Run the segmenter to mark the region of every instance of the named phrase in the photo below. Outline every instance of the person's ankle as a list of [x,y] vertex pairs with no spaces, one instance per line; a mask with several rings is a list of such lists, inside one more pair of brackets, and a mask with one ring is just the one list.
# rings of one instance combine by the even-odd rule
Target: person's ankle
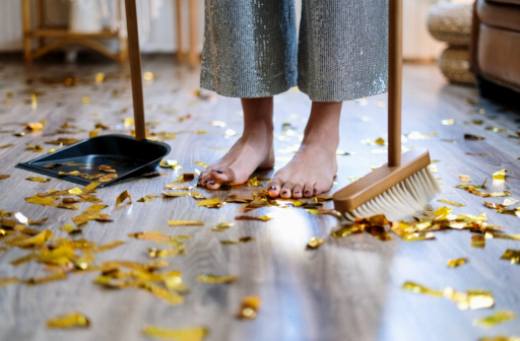
[[257,140],[267,140],[265,139],[271,140],[273,139],[274,131],[274,127],[272,122],[262,121],[258,121],[253,125],[249,126],[245,126],[241,137],[245,137]]
[[323,132],[315,131],[306,132],[302,141],[302,145],[309,146],[320,146],[324,149],[337,151],[336,150],[339,144],[339,138],[338,134],[334,134]]

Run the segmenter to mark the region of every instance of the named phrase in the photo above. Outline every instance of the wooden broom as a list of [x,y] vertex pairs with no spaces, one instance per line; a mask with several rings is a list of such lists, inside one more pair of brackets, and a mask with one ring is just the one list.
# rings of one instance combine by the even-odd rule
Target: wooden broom
[[431,163],[428,151],[411,151],[401,155],[402,60],[402,0],[390,0],[389,9],[389,45],[388,104],[388,163],[338,191],[333,196],[334,204],[336,209],[344,213],[346,217],[352,220],[377,214],[384,214],[391,219],[398,219],[415,213],[422,210],[439,190],[436,180],[427,167]]

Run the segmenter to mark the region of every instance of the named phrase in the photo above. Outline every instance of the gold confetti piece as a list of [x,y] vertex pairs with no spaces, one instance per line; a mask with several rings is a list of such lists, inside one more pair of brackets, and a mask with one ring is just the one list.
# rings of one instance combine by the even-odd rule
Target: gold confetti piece
[[464,139],[470,141],[477,141],[484,140],[485,138],[485,137],[473,134],[466,133],[465,135],[464,133]]
[[183,244],[182,245],[178,245],[173,248],[169,249],[149,248],[148,247],[147,254],[149,258],[155,259],[160,258],[173,257],[185,254],[185,248]]
[[442,291],[431,289],[418,283],[410,281],[406,281],[402,286],[402,289],[413,293],[427,295],[437,297],[443,297],[443,295]]
[[205,327],[200,327],[180,329],[162,328],[154,326],[148,326],[143,329],[143,334],[149,337],[163,340],[180,341],[203,341],[208,334],[208,329]]
[[10,177],[10,175],[6,174],[0,174],[0,180],[4,180]]
[[201,283],[208,284],[231,284],[235,282],[236,282],[237,278],[236,276],[226,275],[204,274],[200,274],[202,275],[197,276],[197,280]]
[[235,220],[255,221],[259,221],[266,222],[272,219],[272,217],[268,215],[256,216],[240,215],[235,217]]
[[437,201],[441,203],[447,204],[456,207],[465,207],[465,204],[458,202],[450,200],[444,199],[438,199]]
[[29,176],[31,177],[27,177],[26,180],[34,182],[43,183],[49,182],[50,180],[50,178],[41,177],[37,176]]
[[102,164],[97,167],[98,170],[105,173],[115,173],[117,172],[112,166],[108,165],[104,165]]
[[154,80],[155,78],[155,74],[153,72],[149,71],[145,71],[143,74],[143,78],[144,80],[149,82]]
[[242,319],[251,320],[255,319],[257,315],[261,305],[261,300],[259,296],[247,296],[242,299],[239,310],[237,314],[237,318]]
[[125,128],[130,128],[134,127],[134,118],[132,117],[125,117],[123,120],[123,124]]
[[102,204],[93,204],[82,212],[81,214],[72,218],[73,222],[78,226],[84,225],[90,221],[94,220],[98,222],[110,222],[112,221],[109,215],[101,212],[101,211],[107,207],[106,205]]
[[480,319],[478,319],[474,321],[474,325],[486,328],[490,328],[508,321],[512,320],[516,318],[516,314],[512,311],[506,310],[501,310]]
[[82,96],[81,100],[82,104],[87,105],[91,103],[91,99],[90,96]]
[[129,206],[132,202],[131,196],[127,190],[126,190],[121,193],[120,193],[116,199],[115,205],[117,209],[119,207],[126,201]]
[[201,207],[212,208],[218,208],[222,207],[223,203],[220,198],[216,197],[215,198],[205,199],[201,200],[197,202],[197,206]]
[[220,240],[220,243],[223,245],[235,245],[241,243],[246,243],[251,242],[255,239],[253,237],[249,236],[243,236],[245,237],[241,237],[237,240]]
[[374,142],[376,145],[383,146],[386,144],[385,139],[381,137],[379,137],[375,139]]
[[484,235],[480,235],[473,235],[471,238],[471,246],[475,248],[481,248],[481,249],[485,248],[485,245],[486,243]]
[[491,308],[494,306],[495,302],[491,292],[483,290],[469,290],[465,292],[460,292],[456,291],[451,288],[447,288],[443,290],[444,297],[448,298],[454,302],[460,310],[471,310]]
[[507,170],[506,169],[502,169],[497,171],[492,174],[492,178],[494,182],[504,182],[506,179],[507,174]]
[[29,203],[38,205],[47,206],[55,206],[55,198],[51,196],[42,197],[37,195],[36,196],[28,197],[25,198],[25,201]]
[[318,249],[320,247],[324,244],[325,240],[322,238],[315,237],[311,237],[306,246],[307,249],[312,250]]
[[105,80],[105,74],[102,72],[98,72],[100,73],[96,73],[95,78],[95,83],[99,85],[100,84],[102,84]]
[[211,230],[215,232],[220,232],[224,231],[228,229],[234,225],[234,223],[230,222],[221,222],[212,228]]
[[520,217],[520,206],[515,208],[511,207],[511,208],[503,204],[496,203],[490,202],[485,201],[484,203],[483,201],[483,205],[488,208],[493,209],[498,213],[501,214],[506,214],[515,215]]
[[37,122],[30,122],[25,125],[25,129],[30,132],[39,132],[43,130],[45,126],[45,122],[44,121],[41,121]]
[[508,336],[498,335],[500,336],[485,337],[479,338],[479,341],[520,341],[520,336],[518,337],[512,336]]
[[54,140],[45,141],[46,144],[62,146],[68,146],[77,143],[79,140],[75,138],[69,138],[61,137]]
[[163,198],[174,198],[190,196],[190,192],[186,191],[163,191],[162,194]]
[[144,203],[152,201],[158,197],[157,195],[146,195],[142,197],[137,200],[137,202]]
[[29,237],[19,240],[15,241],[11,244],[18,247],[27,248],[44,245],[52,236],[53,235],[52,231],[48,230],[44,230],[33,236]]
[[136,239],[152,241],[159,242],[165,242],[170,241],[170,236],[166,235],[161,232],[157,231],[146,231],[142,232],[137,232],[128,234],[129,237],[136,238]]
[[457,268],[468,263],[468,258],[463,257],[461,258],[457,258],[448,260],[447,265],[450,268]]
[[148,291],[155,296],[173,305],[177,305],[184,302],[184,298],[179,294],[149,282],[141,284],[142,288]]
[[258,177],[254,176],[254,177],[249,178],[246,184],[246,186],[251,187],[260,187],[262,184]]
[[0,288],[5,286],[13,284],[17,284],[20,283],[20,279],[15,277],[5,277],[1,278],[0,276]]
[[[376,238],[382,241],[387,241],[392,239],[389,232],[392,228],[392,223],[386,219],[385,215],[376,215],[371,217],[357,220],[352,224],[347,224],[343,226],[338,229],[331,232],[331,238],[337,239],[360,233],[365,232],[370,234]],[[403,231],[393,230],[399,235]]]
[[423,285],[411,281],[407,281],[402,285],[402,289],[413,293],[426,295],[436,297],[443,297],[450,300],[455,303],[460,310],[472,310],[490,308],[494,306],[495,302],[491,292],[483,290],[476,290],[474,289],[463,292],[456,291],[451,288],[445,288],[443,291],[431,289]]
[[13,143],[9,143],[5,144],[0,144],[0,149],[4,149],[9,148],[15,145],[11,144]]
[[520,249],[506,249],[500,258],[500,259],[510,261],[511,265],[512,264],[520,265]]
[[200,161],[196,161],[195,164],[200,167],[205,169],[206,167],[207,169],[208,165],[206,162]]
[[168,223],[168,225],[172,227],[187,226],[204,226],[204,222],[199,220],[169,220]]
[[175,169],[180,168],[178,161],[174,160],[169,160],[163,159],[162,161],[161,159],[159,166],[162,168],[166,168]]
[[26,284],[31,285],[39,285],[46,284],[50,282],[63,280],[67,278],[67,274],[63,272],[60,271],[46,276],[33,278],[30,278],[24,281]]
[[83,194],[83,190],[82,189],[78,187],[73,187],[75,188],[72,188],[66,191],[70,194],[73,195],[79,195]]
[[441,124],[447,126],[449,126],[454,125],[455,121],[453,118],[449,118],[451,119],[445,119],[441,120]]
[[43,147],[37,144],[33,144],[29,143],[25,145],[25,150],[27,150],[35,153],[39,153],[43,152]]
[[53,329],[61,329],[82,328],[86,328],[90,326],[90,322],[87,316],[81,313],[77,312],[72,312],[66,314],[55,317],[47,321],[47,327]]

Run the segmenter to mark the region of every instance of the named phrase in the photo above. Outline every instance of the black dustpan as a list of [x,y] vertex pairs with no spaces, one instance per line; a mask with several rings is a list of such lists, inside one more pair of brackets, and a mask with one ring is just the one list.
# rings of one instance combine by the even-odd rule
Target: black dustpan
[[61,150],[55,153],[37,158],[27,162],[18,164],[17,167],[53,177],[57,177],[72,182],[80,184],[87,184],[93,181],[99,181],[101,186],[107,186],[123,179],[140,175],[154,170],[162,158],[170,152],[170,146],[165,143],[146,140],[140,54],[135,0],[125,0],[126,10],[133,100],[135,129],[135,139],[129,136],[116,134],[105,135],[88,139]]

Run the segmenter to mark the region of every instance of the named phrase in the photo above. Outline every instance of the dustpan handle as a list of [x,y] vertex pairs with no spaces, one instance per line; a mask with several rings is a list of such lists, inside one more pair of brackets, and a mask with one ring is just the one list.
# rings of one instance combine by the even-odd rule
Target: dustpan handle
[[136,5],[135,0],[125,0],[126,16],[129,51],[132,93],[134,112],[135,136],[137,140],[144,140],[146,137],[145,129],[144,106],[142,81],[141,60],[139,45]]
[[391,167],[399,166],[401,162],[401,121],[402,99],[402,19],[403,15],[402,0],[390,0],[389,5],[389,21],[388,74],[388,165]]

